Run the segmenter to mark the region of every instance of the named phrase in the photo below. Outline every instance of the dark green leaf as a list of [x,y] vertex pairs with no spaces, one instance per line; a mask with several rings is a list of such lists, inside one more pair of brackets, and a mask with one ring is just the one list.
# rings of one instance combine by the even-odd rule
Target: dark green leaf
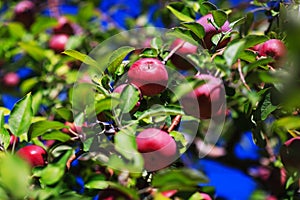
[[248,35],[244,38],[246,42],[244,47],[245,49],[248,48],[253,47],[257,44],[260,44],[268,40],[268,37],[264,35]]
[[34,138],[42,135],[47,132],[51,130],[56,130],[61,129],[65,127],[67,127],[62,123],[57,121],[53,121],[43,120],[44,121],[39,121],[32,124],[30,127],[28,134],[29,138]]
[[198,38],[203,39],[205,35],[205,31],[203,27],[203,26],[196,22],[187,22],[185,23],[180,23],[184,26],[192,31]]
[[222,27],[225,22],[227,19],[227,15],[224,11],[220,10],[213,10],[212,13],[214,21],[218,27]]
[[214,10],[217,10],[217,7],[215,5],[208,1],[203,2],[200,6],[200,13],[203,15],[205,15]]
[[244,60],[251,63],[256,62],[256,55],[257,57],[256,53],[252,52],[254,51],[247,50],[245,50],[241,52],[239,56],[241,60]]
[[114,51],[113,52],[109,59],[108,67],[108,71],[113,74],[114,74],[117,68],[122,62],[127,55],[135,49],[134,47],[127,46],[123,46]]
[[230,23],[230,25],[229,25],[231,29],[233,29],[238,26],[244,23],[245,21],[245,17],[238,19]]
[[57,20],[54,18],[40,16],[38,17],[37,17],[35,22],[31,27],[31,31],[33,35],[38,34],[45,31],[46,30],[53,27],[53,26],[57,25]]
[[95,110],[96,114],[98,114],[102,112],[103,111],[107,110],[111,110],[115,108],[119,104],[120,100],[118,98],[112,97],[108,97],[97,101],[95,106]]
[[19,136],[27,132],[30,126],[32,117],[33,117],[32,104],[32,98],[31,93],[29,93],[15,104],[12,111],[11,112],[8,123],[10,128],[10,130],[14,135]]

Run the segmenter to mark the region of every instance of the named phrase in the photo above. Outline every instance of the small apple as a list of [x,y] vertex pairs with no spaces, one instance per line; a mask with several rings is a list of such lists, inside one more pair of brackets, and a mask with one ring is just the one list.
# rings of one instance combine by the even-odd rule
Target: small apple
[[70,135],[72,135],[69,129],[72,129],[70,130],[76,133],[80,133],[82,132],[82,128],[80,126],[76,126],[74,123],[70,122],[69,123],[68,121],[64,123],[65,125],[69,127],[70,128],[64,128],[63,127],[62,132],[66,133]]
[[270,63],[271,66],[276,67],[280,67],[284,58],[286,57],[287,51],[285,44],[280,40],[276,39],[270,39],[262,44],[261,48],[259,50],[259,55],[262,56],[267,56],[272,58],[276,61],[274,63]]
[[280,154],[281,160],[284,166],[287,171],[288,172],[292,173],[298,171],[296,172],[300,173],[300,158],[299,154],[300,150],[300,137],[296,137],[291,139],[290,139],[284,143],[280,150]]
[[136,138],[137,145],[138,151],[143,154],[142,155],[144,158],[144,163],[145,169],[149,171],[155,171],[159,169],[163,168],[169,165],[175,160],[177,153],[177,148],[175,140],[166,132],[162,130],[155,128],[148,128],[139,133],[138,134]]
[[5,74],[3,78],[3,84],[8,87],[16,87],[20,82],[20,78],[18,74],[14,72],[10,72],[6,74]]
[[133,63],[128,72],[128,79],[131,84],[133,84],[138,87],[143,95],[149,96],[153,96],[161,93],[167,87],[168,81],[168,73],[165,66],[160,60],[153,58],[142,58]]
[[[202,25],[205,31],[205,35],[203,39],[203,43],[202,44],[203,48],[211,49],[213,45],[212,41],[211,40],[213,36],[219,33],[224,32],[230,31],[231,29],[229,25],[230,24],[229,21],[225,21],[225,22],[220,29],[216,29],[208,20],[210,19],[213,23],[214,21],[213,16],[212,14],[208,14],[204,16],[203,16],[199,19],[196,21],[201,25]],[[230,38],[227,38],[224,40],[219,44],[218,43],[217,49],[219,49],[225,47],[230,40]]]
[[[182,97],[181,102],[183,109],[186,114],[202,119],[209,119],[214,116],[218,116],[224,114],[225,109],[223,105],[225,98],[225,90],[221,80],[210,75],[206,74],[196,75],[197,79],[206,81],[205,83],[196,88],[192,91]],[[199,109],[194,108],[198,104]]]
[[69,38],[69,36],[65,34],[56,34],[58,35],[53,35],[50,40],[49,43],[49,47],[55,51],[56,53],[60,53],[64,51]]
[[10,136],[10,146],[13,146],[14,142],[16,144],[18,141],[19,140],[18,137],[12,134]]
[[197,53],[197,49],[198,47],[181,39],[177,39],[172,43],[171,48],[172,49],[179,45],[180,43],[184,42],[184,43],[181,48],[180,48],[175,52],[183,55],[189,54],[193,54]]
[[74,34],[74,30],[71,23],[65,16],[62,16],[58,18],[58,25],[53,28],[54,35],[55,34],[61,34],[72,35]]
[[47,154],[46,150],[41,147],[37,145],[29,145],[19,149],[16,154],[22,158],[29,163],[32,167],[41,166],[45,166],[47,163]]
[[34,3],[28,0],[25,0],[20,2],[15,6],[14,11],[14,20],[21,23],[26,27],[24,28],[28,28],[34,23],[35,19],[35,8],[36,10]]

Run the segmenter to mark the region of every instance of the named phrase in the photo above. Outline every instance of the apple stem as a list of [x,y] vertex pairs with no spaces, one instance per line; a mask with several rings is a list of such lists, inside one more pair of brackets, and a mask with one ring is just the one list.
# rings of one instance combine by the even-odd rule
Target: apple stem
[[181,41],[178,45],[173,48],[170,53],[166,56],[162,62],[163,64],[167,64],[165,63],[172,57],[175,52],[176,54],[176,51],[180,49],[185,43],[185,41]]
[[169,133],[174,130],[175,127],[180,123],[182,115],[181,117],[181,115],[177,115],[172,121],[172,123],[168,129],[167,132]]
[[243,74],[241,66],[241,62],[239,58],[238,60],[238,69],[241,80],[244,85],[247,89],[248,91],[252,91],[251,90],[249,86],[246,82]]

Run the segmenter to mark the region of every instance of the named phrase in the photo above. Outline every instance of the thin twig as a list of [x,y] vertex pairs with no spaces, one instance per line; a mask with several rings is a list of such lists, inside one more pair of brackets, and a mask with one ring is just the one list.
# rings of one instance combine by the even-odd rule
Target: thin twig
[[245,80],[244,76],[242,72],[241,63],[240,59],[238,59],[238,69],[241,80],[244,85],[247,89],[249,91],[251,91],[250,87],[248,85]]
[[175,127],[180,123],[182,115],[181,117],[181,115],[177,115],[172,121],[172,123],[168,129],[167,132],[169,133],[174,130]]
[[180,49],[185,43],[185,41],[181,41],[178,45],[174,47],[171,51],[165,58],[163,61],[163,65],[164,64],[172,57],[175,52],[176,54],[176,51]]

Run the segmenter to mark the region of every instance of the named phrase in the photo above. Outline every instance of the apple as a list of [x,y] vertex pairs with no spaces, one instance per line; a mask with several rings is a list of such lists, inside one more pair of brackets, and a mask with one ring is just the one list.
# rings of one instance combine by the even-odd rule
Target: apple
[[[225,22],[220,29],[216,29],[208,20],[209,18],[213,23],[214,21],[213,16],[212,14],[208,14],[204,16],[203,16],[199,19],[196,21],[201,25],[202,25],[205,31],[205,35],[203,39],[203,43],[202,44],[203,48],[210,49],[212,48],[213,44],[211,40],[213,36],[217,34],[222,32],[226,32],[231,30],[229,21],[226,20]],[[216,48],[219,49],[225,47],[230,40],[230,38],[227,38],[221,42]]]
[[16,144],[18,141],[19,140],[18,137],[12,134],[10,136],[10,146],[13,146],[14,142]]
[[16,87],[20,82],[20,78],[18,74],[14,72],[10,72],[6,74],[5,74],[3,78],[3,84],[8,87]]
[[201,192],[199,192],[202,200],[212,200],[212,199],[208,194]]
[[53,28],[54,35],[55,34],[61,34],[72,35],[74,34],[74,30],[71,23],[65,16],[62,16],[58,18],[58,25]]
[[173,196],[177,193],[177,190],[166,190],[168,191],[164,191],[160,193],[165,197],[169,198]]
[[22,158],[29,163],[32,167],[41,166],[45,166],[47,163],[47,154],[46,150],[41,147],[37,145],[29,145],[19,149],[16,154]]
[[299,154],[300,150],[300,137],[297,137],[287,140],[281,148],[280,150],[280,154],[281,160],[287,172],[292,173],[296,171],[299,173],[300,173],[300,158]]
[[155,58],[142,58],[131,64],[133,65],[129,68],[128,75],[128,79],[130,83],[138,87],[143,95],[149,96],[153,96],[161,93],[167,87],[168,81],[168,73],[164,64],[159,60]]
[[[201,74],[194,77],[200,80],[204,80],[205,83],[196,88],[192,91],[182,97],[181,100],[182,107],[186,114],[202,119],[209,119],[214,116],[218,116],[224,113],[225,109],[223,105],[225,98],[225,92],[224,87],[221,80],[210,75],[206,74]],[[197,109],[193,106],[198,106],[199,109]]]
[[63,124],[67,126],[70,128],[63,128],[62,131],[63,132],[67,134],[72,135],[72,134],[69,129],[70,129],[74,132],[76,133],[80,133],[82,132],[82,128],[78,126],[77,127],[74,123],[70,122],[66,121],[68,122],[66,122]]
[[177,39],[172,43],[171,48],[172,49],[173,49],[181,43],[184,42],[184,43],[181,48],[180,48],[175,52],[183,55],[189,54],[193,54],[197,53],[197,49],[198,47],[181,39]]
[[56,34],[58,35],[53,35],[50,40],[49,43],[49,47],[55,51],[56,53],[60,53],[64,51],[69,38],[69,36],[65,34]]
[[28,28],[34,23],[35,19],[35,8],[36,10],[34,3],[28,0],[25,0],[20,2],[15,6],[14,11],[14,20],[21,23],[26,27],[24,28]]
[[155,171],[159,169],[163,168],[171,164],[171,162],[175,160],[177,153],[177,148],[175,140],[166,132],[162,130],[155,128],[148,128],[137,134],[136,138],[137,148],[140,153],[142,153],[143,159],[144,157],[144,165],[146,170],[151,171]]
[[262,44],[257,44],[254,46],[249,48],[254,51],[259,52],[262,46]]
[[274,63],[270,63],[271,66],[276,67],[280,67],[284,58],[286,57],[287,51],[285,44],[280,40],[276,39],[270,39],[262,44],[261,48],[259,50],[259,56],[264,56],[273,58],[275,61]]

